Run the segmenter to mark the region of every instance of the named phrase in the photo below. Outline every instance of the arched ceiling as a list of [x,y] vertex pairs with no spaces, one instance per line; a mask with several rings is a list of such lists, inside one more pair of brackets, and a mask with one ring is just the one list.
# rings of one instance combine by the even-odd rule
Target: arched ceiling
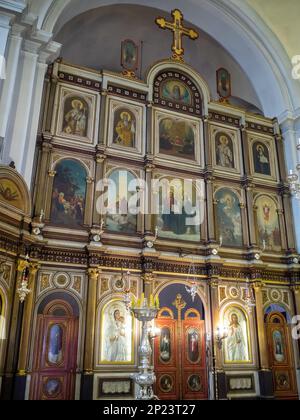
[[[300,83],[291,78],[292,66],[287,47],[283,44],[272,30],[271,25],[265,23],[263,14],[264,8],[258,8],[259,0],[163,0],[102,0],[92,0],[86,1],[76,0],[29,0],[30,4],[29,11],[39,16],[38,27],[45,32],[57,34],[62,27],[75,16],[97,7],[119,4],[136,4],[160,9],[169,14],[176,6],[182,10],[187,21],[200,28],[223,46],[241,67],[251,82],[262,105],[264,113],[269,116],[300,115]],[[288,0],[284,3],[284,7],[288,8],[288,3],[295,0]],[[264,0],[265,3],[273,4],[273,0]],[[278,5],[280,0],[274,0]]]
[[276,35],[284,47],[290,58],[296,55],[300,55],[300,27],[299,23],[300,11],[300,0],[247,0],[248,4],[253,8]]
[[[97,70],[104,69],[119,72],[123,71],[120,64],[121,41],[128,38],[132,39],[141,45],[142,54],[140,78],[144,80],[148,69],[156,62],[171,57],[171,48],[173,37],[171,31],[163,31],[156,26],[154,19],[162,14],[167,16],[167,14],[157,9],[135,5],[117,5],[98,8],[77,16],[64,25],[54,40],[63,45],[61,55],[65,60],[79,65],[93,68]],[[230,55],[227,51],[208,35],[199,29],[200,35],[199,40],[193,41],[184,38],[185,56],[185,61],[201,74],[208,84],[213,99],[217,99],[216,82],[216,70],[222,67],[228,68],[232,76],[233,88],[233,96],[238,97],[252,104],[257,108],[261,108],[261,104],[252,85],[240,66]],[[191,23],[185,21],[185,25],[190,27]],[[257,111],[254,107],[248,110]]]

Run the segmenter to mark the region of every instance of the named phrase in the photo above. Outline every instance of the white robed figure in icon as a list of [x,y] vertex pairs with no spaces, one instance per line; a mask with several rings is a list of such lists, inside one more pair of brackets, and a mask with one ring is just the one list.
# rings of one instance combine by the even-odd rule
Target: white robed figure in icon
[[245,337],[245,333],[239,321],[239,317],[236,313],[232,313],[230,319],[228,330],[228,335],[226,341],[227,359],[231,362],[241,362],[248,361],[248,356],[247,345]]
[[106,329],[106,338],[105,355],[105,360],[112,362],[128,362],[127,338],[127,334],[125,318],[122,314],[120,308],[115,308],[110,314],[110,321]]

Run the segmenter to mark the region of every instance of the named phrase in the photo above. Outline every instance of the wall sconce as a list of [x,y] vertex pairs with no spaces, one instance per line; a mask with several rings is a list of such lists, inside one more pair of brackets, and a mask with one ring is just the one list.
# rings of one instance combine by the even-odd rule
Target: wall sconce
[[219,253],[220,248],[223,246],[223,238],[221,235],[219,239],[219,243],[212,251],[212,255],[217,256]]
[[228,328],[223,326],[218,326],[217,331],[216,329],[215,337],[217,345],[219,350],[222,350],[223,342],[228,336]]

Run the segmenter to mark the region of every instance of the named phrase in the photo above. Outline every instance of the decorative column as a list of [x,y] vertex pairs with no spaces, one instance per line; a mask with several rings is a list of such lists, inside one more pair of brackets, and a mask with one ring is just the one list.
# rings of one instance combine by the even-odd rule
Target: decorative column
[[241,137],[242,141],[243,155],[244,168],[246,176],[250,174],[250,167],[249,150],[248,135],[246,130],[245,125],[241,124],[240,127]]
[[35,82],[34,83],[33,104],[31,112],[34,117],[31,120],[28,133],[28,137],[26,147],[26,153],[24,154],[23,165],[23,172],[24,178],[26,182],[29,187],[31,186],[32,177],[32,173],[34,168],[34,159],[36,147],[40,112],[41,111],[42,97],[44,85],[45,75],[48,67],[47,62],[48,58],[47,54],[42,53],[39,58],[39,62],[37,63],[36,72]]
[[24,310],[22,326],[22,332],[21,337],[19,358],[18,369],[18,376],[26,376],[27,372],[29,352],[30,340],[30,331],[32,327],[34,305],[35,295],[37,283],[36,278],[40,265],[37,263],[29,263],[29,280],[28,287],[30,292],[26,298],[24,305]]
[[208,242],[210,243],[214,243],[216,242],[215,221],[216,207],[217,203],[215,202],[214,197],[213,184],[214,178],[212,174],[207,174],[206,178],[207,198],[207,216],[208,238]]
[[84,362],[84,370],[82,378],[81,391],[81,400],[93,400],[93,381],[94,377],[93,373],[94,367],[94,350],[95,328],[96,319],[97,301],[97,289],[99,275],[101,274],[101,270],[97,268],[90,268],[88,271],[88,288],[87,297],[86,320],[85,339]]
[[21,173],[23,168],[22,166],[25,153],[26,142],[29,124],[35,79],[38,56],[38,51],[41,44],[27,40],[24,42],[24,48],[21,54],[22,55],[23,63],[20,79],[20,85],[18,93],[18,98],[16,108],[14,114],[16,118],[14,125],[9,151],[9,158],[14,161],[17,171]]
[[144,288],[144,293],[146,298],[149,299],[150,299],[151,294],[153,293],[153,289],[154,275],[153,273],[146,273],[142,275],[143,284]]
[[277,152],[279,167],[280,177],[282,182],[285,183],[287,182],[287,175],[285,157],[285,150],[284,139],[282,135],[280,134],[280,130],[278,126],[278,134],[275,135],[276,144]]
[[243,243],[244,247],[248,247],[249,245],[249,234],[248,223],[247,214],[247,210],[246,206],[244,202],[240,203],[241,216],[243,231]]
[[246,197],[248,212],[249,227],[249,231],[250,247],[254,248],[257,247],[256,232],[255,228],[256,224],[255,212],[256,210],[254,204],[253,191],[255,187],[252,183],[250,179],[248,178],[244,185],[244,188],[246,192]]
[[101,192],[97,190],[98,184],[101,180],[105,180],[104,179],[106,171],[106,164],[107,156],[99,150],[96,156],[95,182],[94,203],[94,207],[93,211],[92,222],[93,228],[98,229],[99,229],[101,225],[101,220],[105,217],[97,211],[97,201],[99,197],[99,194],[103,194],[103,190]]
[[5,376],[3,380],[2,393],[2,399],[5,400],[20,399],[20,400],[24,399],[24,395],[26,382],[26,378],[21,381],[20,377],[16,376],[17,372],[20,349],[22,326],[24,307],[24,303],[20,303],[20,299],[17,290],[20,287],[25,270],[29,269],[30,263],[26,260],[19,258],[16,263],[16,271],[15,286],[11,292],[13,293],[12,300],[12,305],[13,305],[9,330],[9,334],[6,363],[5,362],[6,370]]
[[13,25],[11,32],[8,38],[8,51],[6,63],[6,78],[3,82],[0,97],[0,162],[2,159],[4,163],[7,160],[5,150],[5,141],[8,123],[14,94],[14,90],[15,84],[22,43],[23,40],[22,35],[24,28],[19,25]]
[[45,192],[45,217],[49,222],[51,215],[51,204],[50,195],[51,197],[54,181],[54,179],[56,175],[56,171],[51,170],[49,171],[48,172],[48,176],[46,181]]
[[[296,238],[294,225],[293,221],[292,200],[291,194],[288,187],[287,187],[283,189],[282,194],[283,207],[284,211],[283,216],[285,218],[286,234],[287,243],[287,247],[290,253],[296,253],[296,247],[295,238]],[[298,220],[297,223],[298,225]]]
[[42,211],[46,212],[45,211],[46,195],[47,187],[46,189],[47,179],[47,169],[50,163],[50,157],[52,149],[52,145],[50,144],[52,137],[46,137],[44,136],[42,145],[41,146],[39,164],[38,171],[37,175],[38,183],[35,187],[35,201],[36,203],[35,208],[35,212],[34,216],[35,218],[40,216]]
[[280,207],[277,211],[279,223],[280,230],[281,236],[281,245],[283,250],[287,251],[288,247],[287,246],[287,242],[286,227],[284,221],[284,212]]
[[153,126],[152,128],[153,120],[153,102],[149,101],[147,104],[146,133],[146,155],[149,156],[153,156],[154,152],[153,147],[154,149],[154,145],[152,143],[152,134]]
[[217,400],[222,396],[222,399],[226,398],[227,394],[226,385],[224,385],[224,377],[226,380],[225,374],[222,368],[222,351],[219,350],[217,344],[216,345],[215,333],[220,323],[220,313],[218,291],[218,278],[211,278],[208,283],[209,287],[209,291],[210,301],[209,301],[211,313],[211,343],[209,348],[210,354],[209,363],[210,361],[210,372],[212,384],[214,392],[213,398]]
[[263,297],[262,290],[264,286],[261,280],[256,280],[254,284],[255,297],[256,303],[256,312],[257,330],[259,353],[260,365],[259,378],[260,382],[261,396],[264,398],[272,398],[274,394],[273,387],[273,382],[272,373],[269,366],[268,347],[265,325],[264,318],[264,310]]
[[93,211],[93,207],[89,206],[91,205],[89,204],[94,202],[94,197],[95,183],[95,179],[89,176],[88,176],[86,180],[87,184],[87,190],[86,190],[88,202],[87,203],[87,207],[85,213],[85,217],[84,224],[88,226],[91,226],[92,222]]
[[[298,139],[300,135],[300,120],[299,116],[294,119],[287,115],[286,120],[282,121],[280,128],[284,139],[283,143],[285,150],[286,166],[288,170],[295,170],[299,162],[300,156],[300,150],[297,152],[297,145]],[[299,201],[294,197],[289,204],[292,208],[292,215],[294,216],[289,219],[290,215],[288,210],[288,206],[284,202],[284,207],[285,213],[287,210],[286,217],[287,225],[289,224],[288,220],[291,220],[290,225],[292,221],[295,229],[295,246],[299,254],[300,250],[300,230],[299,226],[300,214],[300,210]],[[285,178],[284,182],[288,181]]]
[[146,163],[145,168],[145,183],[147,187],[147,190],[143,193],[145,193],[145,201],[146,199],[145,208],[145,236],[153,234],[152,217],[153,217],[152,213],[152,207],[154,204],[154,199],[157,197],[153,195],[159,192],[156,192],[152,191],[152,182],[153,172],[155,168],[155,167],[150,161]]

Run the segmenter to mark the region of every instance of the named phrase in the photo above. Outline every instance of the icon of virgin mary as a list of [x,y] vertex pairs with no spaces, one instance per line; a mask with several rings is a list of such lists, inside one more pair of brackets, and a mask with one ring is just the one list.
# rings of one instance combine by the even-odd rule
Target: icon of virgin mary
[[62,327],[56,324],[51,327],[49,339],[48,360],[51,364],[55,364],[56,365],[60,364],[63,359],[63,332]]

